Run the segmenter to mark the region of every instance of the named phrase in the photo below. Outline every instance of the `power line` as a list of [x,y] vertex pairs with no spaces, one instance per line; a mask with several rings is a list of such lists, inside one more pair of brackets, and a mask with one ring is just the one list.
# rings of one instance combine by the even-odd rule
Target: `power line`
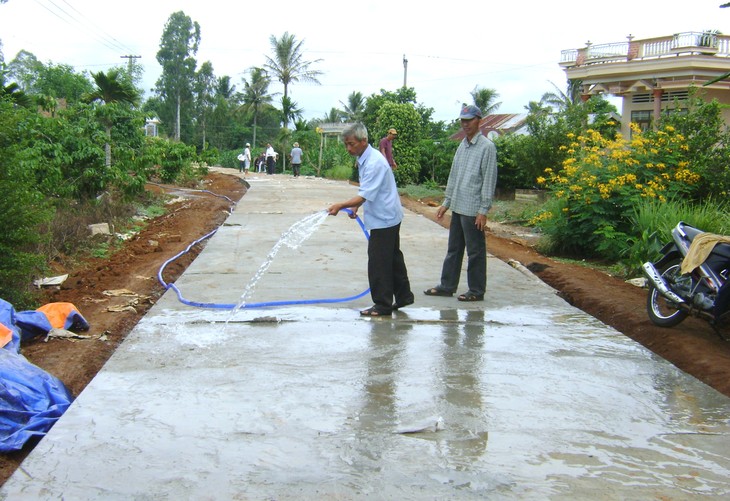
[[84,23],[76,16],[66,10],[53,0],[46,0],[46,4],[42,3],[41,0],[35,0],[36,3],[51,14],[67,24],[77,27],[111,50],[118,52],[122,51],[126,52],[131,50],[99,28],[85,16],[69,3],[65,0],[62,1],[71,9],[89,21]]

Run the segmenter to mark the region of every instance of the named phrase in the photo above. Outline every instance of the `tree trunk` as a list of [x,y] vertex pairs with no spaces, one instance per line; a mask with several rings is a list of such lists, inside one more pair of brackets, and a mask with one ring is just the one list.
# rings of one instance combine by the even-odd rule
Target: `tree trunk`
[[176,126],[175,137],[176,141],[180,141],[180,134],[181,120],[180,116],[181,100],[179,93],[178,93],[177,97],[176,108]]
[[107,140],[105,144],[105,164],[106,168],[110,168],[111,164],[111,126],[107,126],[106,130]]

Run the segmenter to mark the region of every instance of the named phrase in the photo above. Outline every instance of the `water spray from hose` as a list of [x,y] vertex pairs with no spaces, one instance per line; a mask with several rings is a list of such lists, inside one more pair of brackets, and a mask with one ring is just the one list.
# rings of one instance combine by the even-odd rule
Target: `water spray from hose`
[[[257,282],[266,272],[282,245],[285,245],[292,249],[297,249],[320,226],[327,216],[327,211],[323,210],[306,217],[291,226],[282,236],[269,253],[266,260],[251,280],[238,303],[208,303],[192,301],[185,298],[174,283],[166,283],[163,278],[165,268],[171,263],[191,251],[194,246],[213,236],[218,230],[216,229],[189,244],[187,248],[165,262],[158,271],[158,280],[165,289],[173,290],[181,303],[190,306],[211,309],[233,310],[233,314],[241,309],[245,309],[308,304],[320,304],[346,302],[358,299],[369,293],[369,288],[354,296],[339,298],[332,298],[301,300],[291,300],[251,303],[246,302]],[[342,210],[354,217],[364,234],[365,238],[369,240],[369,234],[361,219],[349,209]]]

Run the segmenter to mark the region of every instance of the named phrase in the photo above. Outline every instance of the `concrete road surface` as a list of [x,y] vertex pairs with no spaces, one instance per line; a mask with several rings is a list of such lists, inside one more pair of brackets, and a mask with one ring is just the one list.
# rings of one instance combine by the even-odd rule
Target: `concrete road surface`
[[[402,228],[402,245],[417,303],[385,319],[360,318],[358,310],[371,305],[366,276],[366,237],[359,225],[344,214],[320,218],[308,228],[300,227],[331,203],[353,197],[357,188],[344,182],[276,175],[249,175],[250,190],[186,272],[143,319],[102,370],[0,491],[0,499],[135,500],[224,500],[617,499],[730,499],[730,400],[624,336],[564,302],[540,281],[490,256],[488,266],[488,291],[485,302],[464,304],[454,298],[426,297],[422,291],[438,282],[448,231],[424,217],[407,212]],[[464,275],[459,291],[467,290]]]

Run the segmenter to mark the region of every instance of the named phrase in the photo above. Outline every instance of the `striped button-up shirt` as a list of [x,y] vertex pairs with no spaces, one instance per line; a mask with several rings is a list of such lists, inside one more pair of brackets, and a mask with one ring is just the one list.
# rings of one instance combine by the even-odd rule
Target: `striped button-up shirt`
[[470,142],[466,137],[462,140],[455,154],[447,184],[443,206],[459,214],[474,217],[480,214],[486,214],[492,205],[497,179],[497,166],[496,147],[492,141],[484,137],[481,133],[477,133]]

